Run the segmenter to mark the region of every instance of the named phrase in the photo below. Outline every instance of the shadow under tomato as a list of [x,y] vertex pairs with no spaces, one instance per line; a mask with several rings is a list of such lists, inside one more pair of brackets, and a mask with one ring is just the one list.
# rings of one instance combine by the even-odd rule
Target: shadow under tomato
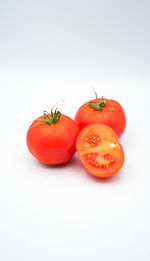
[[77,153],[76,153],[71,160],[65,163],[57,165],[47,165],[43,163],[39,162],[41,161],[36,160],[36,164],[41,165],[39,166],[45,169],[62,169],[66,168],[66,169],[71,167],[77,174],[77,172],[79,173],[80,171],[80,174],[85,176],[92,181],[99,183],[113,183],[119,181],[120,177],[121,178],[123,170],[122,169],[117,172],[114,176],[107,178],[99,178],[92,175],[87,172],[84,168],[80,162],[79,157],[78,159]]
[[80,162],[79,157],[78,159],[77,153],[71,160],[68,165],[73,166],[73,168],[77,173],[77,171],[81,173],[79,174],[86,176],[88,180],[89,179],[95,182],[100,183],[114,183],[119,181],[122,176],[123,170],[124,169],[120,169],[114,176],[106,178],[99,178],[88,173],[84,168]]
[[[51,165],[47,165],[37,160],[37,164],[38,164],[42,167],[48,169],[61,169],[70,167],[70,166],[74,168],[75,166],[75,168],[80,165],[80,161],[79,163],[78,160],[76,153],[69,161],[61,164]],[[82,166],[81,167],[82,169]]]

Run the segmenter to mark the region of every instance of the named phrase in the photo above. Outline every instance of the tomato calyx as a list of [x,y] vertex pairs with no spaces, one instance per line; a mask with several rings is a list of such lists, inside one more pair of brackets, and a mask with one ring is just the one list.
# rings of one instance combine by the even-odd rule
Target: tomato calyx
[[[34,127],[42,123],[47,123],[49,125],[53,125],[57,123],[60,119],[61,115],[61,111],[60,108],[57,107],[57,109],[56,107],[54,111],[54,108],[58,102],[60,102],[59,100],[52,108],[50,113],[49,113],[46,111],[43,112],[43,118],[39,119],[37,119],[38,121],[35,125],[31,126]],[[63,101],[62,99],[61,101]]]
[[108,101],[104,100],[104,99],[103,95],[100,100],[100,102],[98,96],[95,90],[93,88],[93,91],[96,97],[97,98],[89,103],[89,107],[90,107],[96,110],[96,111],[100,111],[104,108],[106,104],[111,103]]

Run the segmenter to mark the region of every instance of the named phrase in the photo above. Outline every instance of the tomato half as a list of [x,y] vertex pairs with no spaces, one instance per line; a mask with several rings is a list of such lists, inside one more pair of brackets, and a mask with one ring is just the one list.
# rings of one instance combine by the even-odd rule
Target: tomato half
[[[75,120],[79,127],[81,129],[90,124],[97,123],[102,123],[110,126],[115,132],[118,138],[122,135],[125,129],[126,125],[126,119],[124,111],[122,107],[118,102],[114,100],[110,100],[102,98],[98,98],[96,102],[96,100],[89,101],[82,105],[78,110],[75,116]],[[100,107],[102,106],[96,108],[96,103],[98,102],[102,104],[103,105],[104,103],[104,106]],[[93,103],[93,107],[92,108],[91,103]],[[95,109],[94,107],[95,104]]]
[[118,141],[116,135],[113,130],[113,129],[106,125],[102,124],[91,124],[82,129],[79,134],[77,138],[76,147],[81,163],[86,170],[91,174],[97,177],[101,178],[105,178],[110,177],[117,173],[118,171],[122,166],[124,162],[124,154],[123,149],[121,145]]
[[50,165],[61,164],[66,162],[70,160],[74,154],[76,150],[75,143],[76,145],[76,140],[79,129],[78,125],[70,118],[62,114],[61,115],[59,120],[54,124],[49,125],[45,122],[40,122],[40,124],[39,125],[39,120],[43,120],[43,119],[47,120],[47,115],[51,120],[51,115],[47,113],[46,117],[42,116],[36,119],[31,125],[28,130],[26,138],[26,142],[29,150],[33,156],[41,162]]

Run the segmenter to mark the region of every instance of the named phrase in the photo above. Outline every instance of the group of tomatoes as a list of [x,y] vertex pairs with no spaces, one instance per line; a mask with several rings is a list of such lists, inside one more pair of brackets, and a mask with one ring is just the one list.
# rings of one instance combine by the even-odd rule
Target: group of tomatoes
[[76,151],[77,151],[81,164],[90,174],[100,178],[105,178],[110,177],[117,173],[124,163],[124,154],[122,146],[118,141],[118,139],[124,132],[126,125],[126,119],[124,111],[121,105],[116,101],[103,98],[105,97],[98,98],[97,94],[95,91],[96,99],[87,102],[80,107],[77,112],[74,120],[63,114],[62,115],[58,108],[53,107],[50,113],[44,111],[42,116],[33,121],[27,132],[26,140],[29,151],[36,159],[45,164],[50,165],[54,165],[66,163],[72,158]]

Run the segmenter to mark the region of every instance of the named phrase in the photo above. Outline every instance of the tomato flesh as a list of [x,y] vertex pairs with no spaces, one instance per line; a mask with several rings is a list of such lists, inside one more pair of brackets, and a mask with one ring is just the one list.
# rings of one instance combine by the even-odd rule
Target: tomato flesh
[[81,163],[86,170],[91,174],[98,177],[103,178],[111,177],[112,176],[118,172],[118,171],[122,166],[124,162],[124,154],[123,149],[121,145],[118,141],[115,132],[108,126],[104,124],[91,124],[82,129],[79,134],[77,138],[76,146],[77,150]]

